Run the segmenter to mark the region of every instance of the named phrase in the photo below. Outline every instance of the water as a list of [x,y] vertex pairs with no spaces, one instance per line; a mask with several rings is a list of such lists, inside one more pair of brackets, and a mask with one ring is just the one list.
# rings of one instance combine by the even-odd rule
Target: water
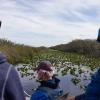
[[[60,76],[57,77],[59,78],[61,82],[60,81],[60,86],[61,86],[64,92],[65,93],[69,92],[71,96],[72,95],[78,95],[84,92],[84,90],[80,89],[80,84],[83,85],[88,85],[90,81],[89,79],[85,79],[83,78],[87,77],[85,78],[90,77],[90,73],[91,71],[85,67],[82,67],[82,70],[84,70],[84,74],[83,72],[80,77],[80,75],[77,76],[81,79],[81,82],[78,84],[76,85],[70,80],[75,76],[71,75],[68,71],[67,75],[61,76],[61,72],[60,73],[61,69],[60,68],[59,74]],[[36,80],[32,77],[34,76],[24,76],[23,78],[20,76],[23,87],[25,92],[29,94],[30,96],[32,93],[33,89],[37,88],[39,85],[38,81],[37,83]],[[28,68],[31,66],[27,65],[26,66],[24,65],[25,66],[21,65],[17,65],[16,69],[19,68],[25,67],[26,69],[26,67]],[[29,73],[35,73],[31,70],[26,71]],[[73,66],[76,68],[77,68],[77,66]],[[55,72],[58,72],[56,70],[55,68]],[[76,72],[77,74],[77,71]]]

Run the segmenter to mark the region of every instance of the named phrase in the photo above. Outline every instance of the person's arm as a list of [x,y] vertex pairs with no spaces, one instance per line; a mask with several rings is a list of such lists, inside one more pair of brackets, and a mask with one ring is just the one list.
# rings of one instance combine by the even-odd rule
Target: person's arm
[[82,95],[77,96],[76,95],[75,100],[85,100],[83,99],[90,100],[99,100],[100,98],[100,68],[97,73],[92,77],[91,82],[87,87],[86,92]]
[[12,67],[10,72],[8,78],[5,89],[5,94],[4,97],[5,95],[5,100],[25,100],[23,89],[21,84],[20,79],[16,70]]
[[87,100],[99,100],[100,98],[100,68],[97,73],[93,76],[91,82],[88,86],[86,90],[86,94],[85,92]]

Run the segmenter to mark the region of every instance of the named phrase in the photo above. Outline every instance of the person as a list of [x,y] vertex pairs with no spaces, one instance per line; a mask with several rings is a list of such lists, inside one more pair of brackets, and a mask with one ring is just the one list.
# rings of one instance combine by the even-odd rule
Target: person
[[18,74],[15,69],[12,65],[8,63],[6,58],[5,55],[0,52],[0,100],[25,100],[23,89],[21,85],[21,84]]
[[[1,52],[0,53],[0,100],[25,100],[23,89],[21,85],[21,84],[18,74],[13,66],[7,62],[6,56]],[[0,28],[1,26],[1,20],[0,22]]]
[[37,74],[37,79],[40,83],[40,85],[33,93],[30,99],[31,100],[57,100],[55,99],[63,94],[63,90],[59,87],[59,84],[60,80],[54,76],[53,77],[53,72],[51,63],[48,61],[41,61],[37,68],[35,70]]

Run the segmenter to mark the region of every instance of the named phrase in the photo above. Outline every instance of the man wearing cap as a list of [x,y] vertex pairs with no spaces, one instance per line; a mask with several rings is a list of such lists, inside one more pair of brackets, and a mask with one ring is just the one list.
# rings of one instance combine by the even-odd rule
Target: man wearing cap
[[34,93],[33,91],[33,93],[30,100],[55,100],[57,97],[62,95],[62,90],[63,89],[59,88],[59,84],[60,80],[58,78],[54,77],[53,76],[53,72],[51,63],[48,61],[44,61],[40,62],[40,63],[36,69],[35,68],[37,75],[37,79],[40,83],[40,85]]

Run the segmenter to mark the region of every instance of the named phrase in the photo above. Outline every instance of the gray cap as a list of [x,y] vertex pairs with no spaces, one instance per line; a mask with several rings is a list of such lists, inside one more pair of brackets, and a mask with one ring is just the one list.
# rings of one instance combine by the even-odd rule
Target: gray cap
[[44,70],[48,71],[52,71],[52,67],[51,69],[52,65],[49,61],[41,61],[38,66],[35,70],[43,69]]

